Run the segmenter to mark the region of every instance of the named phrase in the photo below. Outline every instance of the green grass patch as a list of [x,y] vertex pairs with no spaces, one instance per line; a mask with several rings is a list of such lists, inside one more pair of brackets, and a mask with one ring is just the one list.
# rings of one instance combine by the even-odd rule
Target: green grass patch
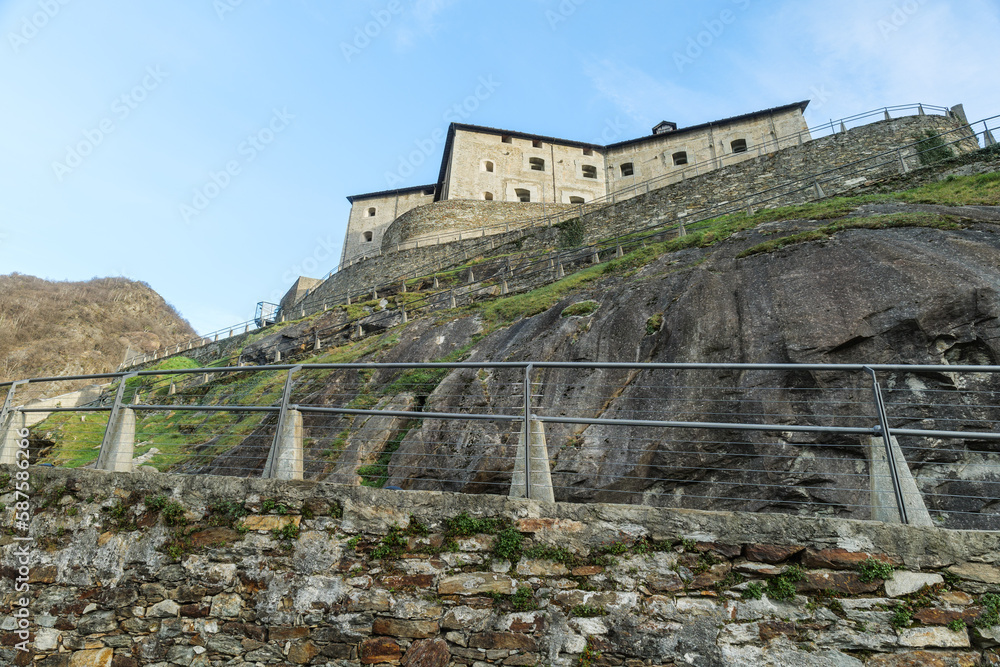
[[591,300],[584,300],[586,301],[577,302],[562,310],[561,315],[562,318],[577,316],[583,317],[591,315],[599,309],[601,304],[599,302]]
[[664,319],[664,315],[661,313],[657,313],[647,319],[645,331],[647,336],[653,335],[660,331],[663,325]]
[[355,473],[362,477],[361,484],[365,486],[376,488],[382,488],[388,479],[388,466],[394,453],[399,449],[401,443],[411,429],[419,425],[419,420],[409,420],[390,441],[386,444],[375,463],[359,467]]
[[850,229],[887,229],[905,227],[921,227],[948,230],[962,229],[963,225],[957,223],[948,216],[925,213],[899,213],[852,219],[844,219],[816,229],[787,236],[755,245],[739,253],[736,258],[745,258],[760,254],[770,253],[791,245],[814,241],[825,240],[839,232]]
[[906,202],[957,206],[962,205],[1000,205],[1000,171],[968,176],[949,176],[943,180],[893,195],[894,198]]
[[30,429],[33,437],[48,439],[54,442],[53,449],[39,462],[52,463],[55,467],[78,468],[96,461],[107,425],[109,416],[109,412],[76,413],[70,412],[51,413],[47,418]]
[[486,324],[492,327],[512,322],[525,317],[529,317],[549,309],[568,294],[584,285],[600,278],[605,269],[605,265],[596,265],[570,275],[558,281],[548,284],[526,293],[511,296],[472,306],[469,310],[480,314]]

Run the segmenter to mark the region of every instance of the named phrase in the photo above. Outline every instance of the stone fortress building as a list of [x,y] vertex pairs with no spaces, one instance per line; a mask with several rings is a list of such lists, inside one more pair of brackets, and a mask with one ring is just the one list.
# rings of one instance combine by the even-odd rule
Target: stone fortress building
[[[605,146],[480,126],[452,123],[448,130],[438,180],[435,184],[349,196],[352,205],[341,260],[341,267],[383,252],[383,245],[393,246],[403,240],[419,243],[420,239],[470,226],[464,222],[475,221],[474,226],[483,227],[483,219],[508,223],[538,218],[547,207],[552,210],[590,203],[657,177],[703,172],[811,140],[803,114],[809,102],[805,101],[685,128],[664,120],[653,129],[650,135]],[[404,214],[430,204],[461,201],[496,202],[464,210],[456,205],[453,212],[441,211],[428,226],[405,225]]]

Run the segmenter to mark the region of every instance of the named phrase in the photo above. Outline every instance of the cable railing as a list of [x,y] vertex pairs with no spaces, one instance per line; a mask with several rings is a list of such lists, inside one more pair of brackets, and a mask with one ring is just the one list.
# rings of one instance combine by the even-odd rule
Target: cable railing
[[[946,148],[977,140],[980,134],[972,132],[971,126],[962,126],[952,130],[820,172],[805,175],[773,187],[691,211],[676,208],[673,220],[667,223],[657,220],[601,243],[557,253],[538,252],[531,265],[547,264],[555,271],[556,265],[563,264],[567,267],[578,263],[581,258],[590,260],[613,246],[618,252],[639,246],[655,236],[671,232],[683,234],[705,220],[748,209],[753,210],[784,203],[790,196],[811,202],[824,198],[834,191],[829,185],[835,180],[879,170],[896,165],[904,172],[914,168],[910,163],[926,153],[939,150],[942,146],[919,149],[942,138],[952,139],[942,144]],[[469,256],[485,249],[485,240],[482,247],[467,248],[373,286],[371,292],[346,291],[315,297],[315,290],[308,294],[288,313],[280,313],[279,323],[336,305],[366,300],[369,295],[392,292],[408,281],[425,280],[437,284],[436,276],[446,268],[467,260]],[[134,365],[159,359],[233,335],[242,327],[248,332],[257,328],[251,320],[151,354],[134,357],[130,362]],[[562,219],[540,218],[533,226],[520,228],[514,233],[519,238],[581,214],[577,212],[560,213]],[[423,305],[457,302],[453,293],[443,297],[431,295],[423,299],[408,302],[407,307],[417,311]],[[990,145],[989,139],[998,128],[989,126],[1000,117],[994,116],[972,123],[984,125],[982,145]],[[593,214],[602,207],[587,205],[582,209],[581,219]],[[497,240],[487,235],[491,248],[513,242],[514,239]],[[844,122],[867,118],[883,109],[849,118]],[[483,286],[479,291],[492,289],[500,279],[496,279]],[[359,320],[372,320],[362,316],[339,326],[356,325]],[[948,110],[941,107],[918,105],[921,109]],[[885,113],[911,107],[886,107]],[[807,191],[814,191],[816,196],[802,197]]]
[[[312,364],[192,369],[42,378],[3,384],[1,463],[102,469],[308,480],[350,485],[508,495],[569,502],[610,502],[693,509],[788,513],[996,530],[1000,522],[1000,366],[881,364],[576,363],[524,361],[485,363]],[[20,401],[27,387],[94,379],[112,380],[99,400],[84,406],[30,408]],[[27,415],[44,417],[29,427],[22,426]]]

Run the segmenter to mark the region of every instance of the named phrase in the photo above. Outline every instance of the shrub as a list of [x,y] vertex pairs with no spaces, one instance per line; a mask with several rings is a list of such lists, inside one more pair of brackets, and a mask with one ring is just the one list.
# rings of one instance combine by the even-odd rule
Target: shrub
[[[916,147],[921,165],[929,165],[953,157],[953,152],[951,148],[947,146],[944,138],[936,135],[938,134],[930,129],[924,132],[924,138]],[[922,138],[918,136],[917,139]]]
[[514,562],[519,559],[521,554],[523,537],[520,532],[513,528],[506,528],[495,536],[492,553],[496,558],[508,560]]
[[799,581],[803,578],[803,574],[798,566],[792,565],[784,573],[768,581],[766,592],[769,598],[780,601],[787,600],[794,598],[796,591],[795,583]]

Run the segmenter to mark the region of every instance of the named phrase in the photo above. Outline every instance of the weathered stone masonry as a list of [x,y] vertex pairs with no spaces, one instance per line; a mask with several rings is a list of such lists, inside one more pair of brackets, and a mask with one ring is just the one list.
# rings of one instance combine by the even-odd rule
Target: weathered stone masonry
[[[670,664],[721,665],[953,665],[998,664],[997,594],[1000,590],[1000,534],[910,527],[844,520],[670,510],[614,505],[561,505],[496,497],[407,492],[250,479],[32,468],[30,652],[17,651],[12,610],[17,548],[10,534],[1,538],[3,616],[0,663],[52,667],[263,665],[599,665],[613,667]],[[10,523],[14,494],[4,475],[5,517]]]

